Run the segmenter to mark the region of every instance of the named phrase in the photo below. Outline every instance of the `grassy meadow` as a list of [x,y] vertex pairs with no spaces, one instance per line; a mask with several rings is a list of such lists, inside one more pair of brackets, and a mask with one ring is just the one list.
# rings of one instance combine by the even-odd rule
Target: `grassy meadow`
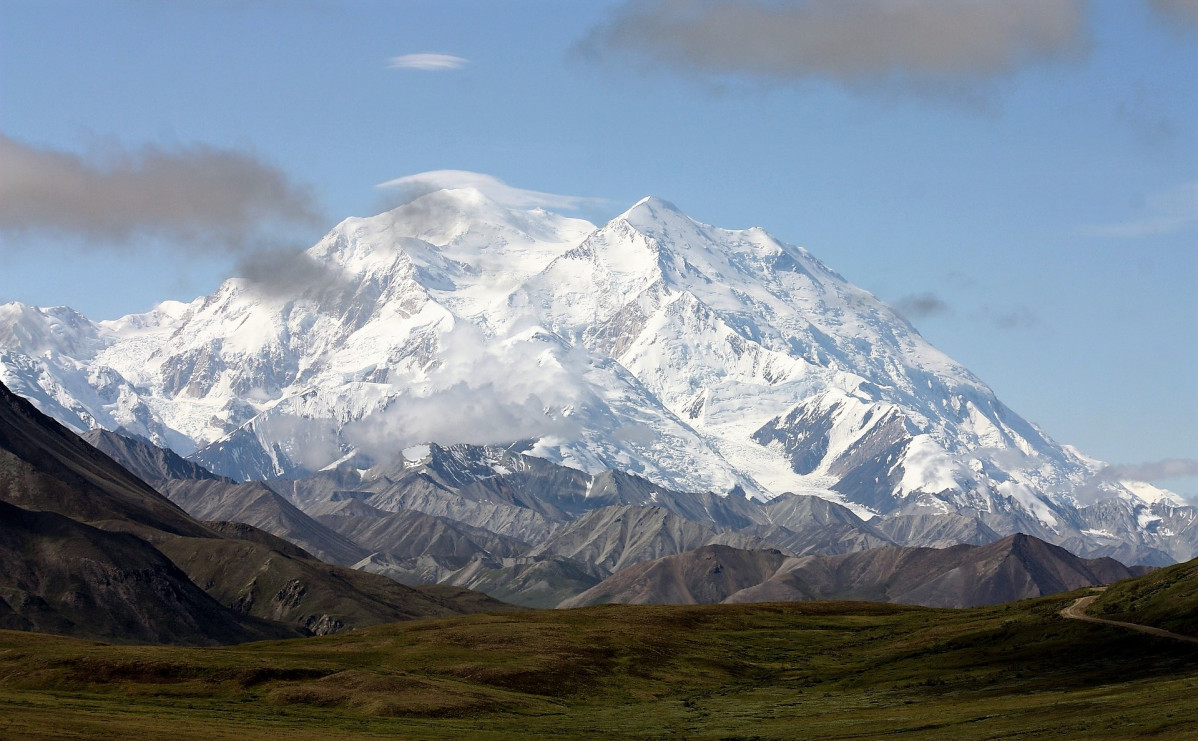
[[988,608],[944,610],[849,602],[692,606],[606,606],[567,611],[535,611],[397,623],[334,636],[207,649],[110,645],[36,634],[0,631],[0,738],[140,737],[190,739],[470,738],[887,739],[1170,739],[1198,738],[1198,647],[1116,628],[1064,620],[1056,614],[1082,592]]
[[1198,559],[1160,569],[1142,577],[1115,583],[1103,593],[1089,611],[1093,616],[1153,626],[1188,635],[1198,635]]

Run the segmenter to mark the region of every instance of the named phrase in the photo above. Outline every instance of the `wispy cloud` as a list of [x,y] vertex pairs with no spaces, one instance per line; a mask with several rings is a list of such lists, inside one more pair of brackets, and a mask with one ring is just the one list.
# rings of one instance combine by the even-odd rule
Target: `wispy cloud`
[[1132,93],[1116,105],[1115,112],[1115,119],[1123,125],[1145,146],[1159,148],[1169,145],[1178,138],[1178,125],[1165,111],[1163,104],[1150,93],[1147,85],[1139,84],[1134,89]]
[[641,59],[649,67],[665,66],[706,76],[745,75],[783,83],[819,77],[852,86],[891,82],[907,88],[953,88],[1011,73],[1028,64],[1073,56],[1088,49],[1084,0],[825,0],[639,0],[621,5],[607,23],[593,30],[578,46],[582,54],[597,57],[628,54]]
[[[197,145],[168,148],[150,145],[131,150],[112,144],[89,156],[25,144],[0,134],[0,236],[45,233],[76,238],[91,248],[129,249],[145,238],[162,240],[186,252],[239,254],[259,248],[261,243],[297,227],[310,227],[320,221],[310,190],[292,182],[287,175],[247,152]],[[1,249],[16,249],[23,240],[2,239]]]
[[1142,215],[1127,221],[1101,225],[1087,225],[1081,228],[1082,233],[1093,236],[1117,238],[1141,238],[1176,232],[1198,222],[1198,180],[1149,196],[1146,200],[1146,206]]
[[1100,472],[1103,477],[1114,480],[1125,480],[1150,482],[1158,480],[1198,476],[1198,459],[1184,458],[1171,458],[1158,461],[1134,464],[1111,465],[1106,467]]
[[470,188],[477,190],[490,199],[508,208],[541,208],[557,210],[573,210],[590,206],[599,206],[606,203],[605,199],[556,194],[516,188],[493,176],[462,170],[439,170],[412,175],[381,183],[377,187],[391,192],[400,203],[409,202],[424,195],[440,190]]
[[984,323],[1003,331],[1012,331],[1028,329],[1039,323],[1039,316],[1030,308],[1023,305],[1004,307],[996,307],[989,305],[984,305],[973,314],[973,319]]
[[1166,18],[1194,27],[1198,27],[1198,0],[1150,0],[1150,5]]
[[410,69],[426,71],[442,71],[458,69],[467,64],[468,60],[462,57],[447,54],[431,53],[417,53],[393,57],[388,60],[387,68],[394,69]]

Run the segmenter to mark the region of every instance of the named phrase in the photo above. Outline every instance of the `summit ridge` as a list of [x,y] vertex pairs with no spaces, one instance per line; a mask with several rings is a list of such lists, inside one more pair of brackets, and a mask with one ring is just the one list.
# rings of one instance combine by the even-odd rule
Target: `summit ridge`
[[1099,477],[1102,464],[1059,444],[1004,405],[981,380],[926,341],[902,316],[803,250],[758,228],[727,230],[694,221],[665,200],[648,196],[602,226],[537,208],[505,206],[473,187],[435,189],[375,217],[345,219],[310,249],[279,269],[275,280],[235,278],[189,303],[165,302],[148,313],[97,323],[65,307],[0,306],[0,380],[72,429],[123,429],[180,452],[218,474],[242,480],[295,476],[339,465],[386,465],[415,444],[528,444],[528,453],[593,474],[616,468],[680,491],[738,492],[765,500],[787,491],[820,496],[849,506],[863,516],[968,513],[998,532],[1077,533],[1102,541],[1104,529],[1076,521],[1080,493],[1123,501],[1128,509],[1185,504],[1163,489]]

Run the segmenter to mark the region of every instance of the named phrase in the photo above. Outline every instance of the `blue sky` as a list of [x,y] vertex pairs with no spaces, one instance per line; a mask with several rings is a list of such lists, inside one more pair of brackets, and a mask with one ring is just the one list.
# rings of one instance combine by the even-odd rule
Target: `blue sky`
[[[1173,458],[1172,471],[1198,470],[1198,6],[1193,0],[861,0],[855,2],[756,0],[612,2],[509,1],[307,2],[0,1],[0,301],[71,305],[94,318],[109,318],[209,292],[235,269],[246,249],[307,246],[341,218],[381,210],[384,181],[434,169],[486,172],[520,188],[595,198],[580,215],[608,219],[647,193],[666,198],[700,221],[728,227],[761,226],[784,240],[803,245],[849,279],[904,310],[925,336],[987,381],[1008,405],[1061,441],[1115,464],[1145,464]],[[31,190],[22,162],[102,174],[48,214],[21,203]],[[181,178],[211,164],[211,189],[195,191],[192,210],[163,209]],[[219,188],[231,169],[273,195],[241,207]],[[437,69],[395,65],[390,60],[415,53],[457,56]],[[134,193],[152,170],[155,194],[127,213],[111,199]],[[1198,495],[1198,476],[1160,481],[1188,495]],[[101,175],[124,167],[134,174],[117,184]]]

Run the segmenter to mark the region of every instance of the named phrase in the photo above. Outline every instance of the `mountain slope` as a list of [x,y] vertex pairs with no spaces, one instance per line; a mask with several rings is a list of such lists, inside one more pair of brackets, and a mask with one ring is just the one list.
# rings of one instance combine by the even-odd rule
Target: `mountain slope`
[[[505,606],[477,595],[403,586],[385,578],[325,564],[286,548],[278,550],[266,534],[238,533],[238,539],[228,538],[193,518],[112,460],[0,385],[0,502],[6,503],[4,538],[0,551],[12,591],[5,595],[5,624],[79,631],[83,635],[115,631],[105,637],[204,643],[332,631],[419,616],[446,615]],[[64,619],[63,601],[80,606],[78,616]]]
[[982,546],[957,545],[946,549],[912,548],[885,548],[829,557],[808,557],[785,565],[769,581],[731,597],[729,601],[756,601],[779,598],[792,590],[813,599],[850,598],[945,607],[964,607],[994,604],[1067,591],[1084,586],[1109,583],[1134,576],[1134,572],[1112,559],[1081,559],[1063,549],[1025,535],[1016,535]]
[[593,510],[575,520],[529,552],[529,556],[556,555],[593,565],[603,573],[610,574],[636,563],[693,550],[700,547],[717,543],[743,549],[759,549],[771,547],[770,543],[756,536],[740,532],[717,533],[698,523],[685,519],[662,508],[625,505],[605,507]]
[[311,558],[288,557],[258,540],[170,538],[155,545],[196,583],[204,584],[208,593],[237,613],[296,626],[308,634],[321,635],[377,624],[426,617],[441,617],[477,611],[500,611],[513,608],[476,595],[464,606],[435,588],[405,586],[383,576],[324,563]]
[[1191,560],[1184,563],[1176,564],[1136,578],[1113,585],[1104,592],[1089,609],[1090,614],[1104,618],[1155,626],[1187,635],[1198,636],[1198,560]]
[[916,604],[933,607],[965,607],[987,605],[1034,597],[1130,578],[1137,573],[1110,559],[1080,559],[1065,550],[1026,535],[1015,535],[984,546],[959,545],[944,549],[887,547],[834,556],[808,556],[789,558],[775,551],[747,551],[714,545],[627,568],[576,597],[562,602],[561,607],[576,607],[607,602],[630,603],[760,602],[843,599]]
[[357,562],[369,554],[367,549],[311,518],[264,484],[260,483],[237,484],[226,480],[191,479],[187,480],[169,480],[156,482],[157,489],[197,519],[240,522],[254,526],[297,545],[318,559],[331,563],[347,566]]
[[319,523],[337,532],[366,550],[387,553],[400,558],[411,558],[426,555],[463,562],[478,554],[486,554],[501,557],[515,556],[527,550],[528,544],[459,522],[409,510],[387,512],[376,509],[359,500],[343,500],[338,507],[330,508],[316,518]]
[[880,547],[895,543],[877,525],[877,521],[865,522],[848,509],[819,497],[808,495],[784,494],[765,503],[754,517],[765,522],[753,531],[790,553],[798,556],[809,553],[835,554]]
[[958,544],[983,545],[1000,539],[999,535],[977,518],[955,513],[941,514],[923,513],[882,518],[875,523],[877,530],[897,544],[938,548],[945,548]]
[[242,484],[220,477],[166,449],[159,448],[146,440],[134,438],[96,428],[82,435],[83,439],[145,481],[193,517],[202,521],[231,521],[252,525],[297,545],[316,558],[340,565],[350,565],[364,558],[369,552],[312,519],[263,483]]
[[207,645],[299,635],[279,625],[257,625],[240,619],[195,585],[174,563],[141,539],[127,533],[106,532],[52,512],[31,512],[0,500],[0,628],[64,634],[114,642]]
[[170,449],[162,448],[143,438],[137,438],[95,427],[80,435],[82,439],[114,460],[131,473],[146,482],[168,479],[177,480],[195,479],[200,480],[217,480],[221,478],[201,466],[183,458]]
[[723,602],[731,596],[768,580],[787,561],[787,556],[778,551],[746,550],[720,545],[710,545],[680,554],[638,564],[617,573],[577,596],[564,600],[558,607],[571,608],[610,603],[631,604],[706,604]]
[[28,402],[13,394],[0,383],[0,499],[25,508],[51,511],[85,522],[112,522],[137,531],[159,531],[176,535],[207,536],[209,532],[177,506],[75,435],[39,412]]

